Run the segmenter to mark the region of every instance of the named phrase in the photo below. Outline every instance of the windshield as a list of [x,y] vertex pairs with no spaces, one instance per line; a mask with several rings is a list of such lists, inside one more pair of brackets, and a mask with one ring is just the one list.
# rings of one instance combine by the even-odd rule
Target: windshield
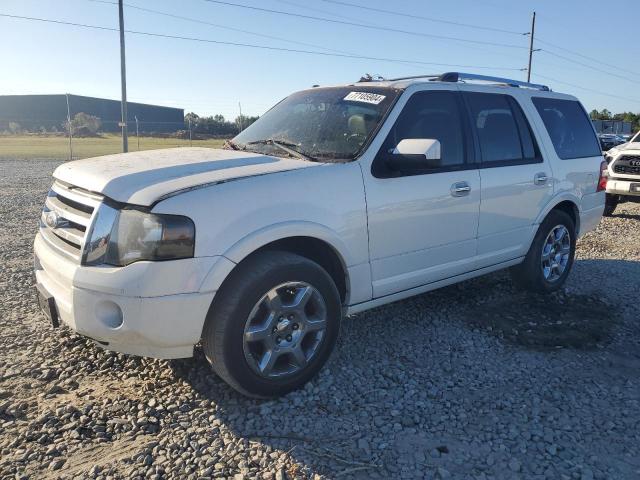
[[233,148],[280,156],[296,156],[310,160],[353,159],[369,141],[401,91],[396,89],[381,87],[352,87],[317,88],[296,93],[286,98],[275,106],[232,140],[231,144]]

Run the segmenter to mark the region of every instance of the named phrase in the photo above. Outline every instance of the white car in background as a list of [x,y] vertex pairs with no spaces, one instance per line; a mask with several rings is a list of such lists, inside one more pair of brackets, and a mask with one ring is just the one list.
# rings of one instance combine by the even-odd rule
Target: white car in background
[[299,388],[319,371],[335,345],[344,316],[508,267],[518,285],[541,293],[560,289],[572,268],[577,238],[597,226],[605,206],[603,158],[592,124],[578,99],[535,84],[469,74],[450,73],[439,76],[363,82],[302,91],[285,98],[221,150],[193,148],[138,152],[70,162],[57,167],[35,241],[35,269],[41,307],[54,324],[60,321],[112,351],[163,358],[190,357],[199,341],[217,374],[246,396],[271,397]]
[[608,163],[608,177],[606,187],[607,196],[605,210],[604,214],[608,216],[613,214],[618,204],[625,202],[640,202],[640,131],[628,142],[613,148],[605,152],[605,158]]

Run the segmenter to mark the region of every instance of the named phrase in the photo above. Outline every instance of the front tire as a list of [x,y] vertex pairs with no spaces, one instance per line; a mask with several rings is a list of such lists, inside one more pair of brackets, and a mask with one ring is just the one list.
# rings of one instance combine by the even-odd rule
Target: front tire
[[535,236],[531,246],[524,260],[521,264],[511,268],[510,272],[515,284],[520,288],[541,293],[553,292],[561,288],[565,283],[573,264],[575,255],[576,233],[574,221],[566,212],[559,210],[552,210],[541,224]]
[[239,264],[217,294],[207,317],[203,334],[204,353],[218,375],[231,386],[245,395],[260,398],[276,397],[301,387],[318,373],[330,355],[337,341],[342,313],[340,295],[330,275],[316,263],[304,257],[283,251],[264,251]]

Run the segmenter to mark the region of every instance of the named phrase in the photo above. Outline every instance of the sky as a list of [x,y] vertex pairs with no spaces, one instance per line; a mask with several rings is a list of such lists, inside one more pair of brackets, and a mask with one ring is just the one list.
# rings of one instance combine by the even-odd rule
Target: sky
[[[606,108],[613,112],[629,111],[640,112],[640,43],[637,37],[640,8],[638,0],[620,0],[610,5],[595,0],[342,0],[227,0],[232,3],[415,33],[411,34],[277,14],[203,0],[125,0],[125,30],[251,45],[371,57],[377,59],[362,59],[273,50],[126,33],[126,46],[128,99],[132,101],[179,107],[203,115],[223,114],[228,120],[237,117],[240,103],[244,115],[259,115],[288,94],[317,84],[326,85],[354,82],[367,73],[388,78],[453,71],[471,72],[526,80],[529,39],[532,10],[537,11],[535,48],[543,49],[534,53],[531,82],[547,84],[554,90],[577,95],[588,110]],[[64,93],[120,99],[120,58],[118,32],[0,17],[0,94]],[[118,8],[111,0],[0,0],[0,14],[17,15],[114,28],[118,28]],[[408,17],[379,12],[370,9],[383,9],[412,15]],[[186,18],[176,18],[139,9],[150,9]],[[347,5],[343,2],[370,8],[364,9]]]

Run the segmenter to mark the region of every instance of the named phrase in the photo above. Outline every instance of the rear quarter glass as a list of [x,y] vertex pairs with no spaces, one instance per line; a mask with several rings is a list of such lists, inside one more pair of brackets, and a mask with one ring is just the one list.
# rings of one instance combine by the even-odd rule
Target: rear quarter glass
[[570,159],[600,156],[601,152],[600,145],[590,120],[582,105],[577,100],[571,100],[541,97],[532,97],[532,101],[541,118],[550,137],[557,155],[561,159],[565,160]]

